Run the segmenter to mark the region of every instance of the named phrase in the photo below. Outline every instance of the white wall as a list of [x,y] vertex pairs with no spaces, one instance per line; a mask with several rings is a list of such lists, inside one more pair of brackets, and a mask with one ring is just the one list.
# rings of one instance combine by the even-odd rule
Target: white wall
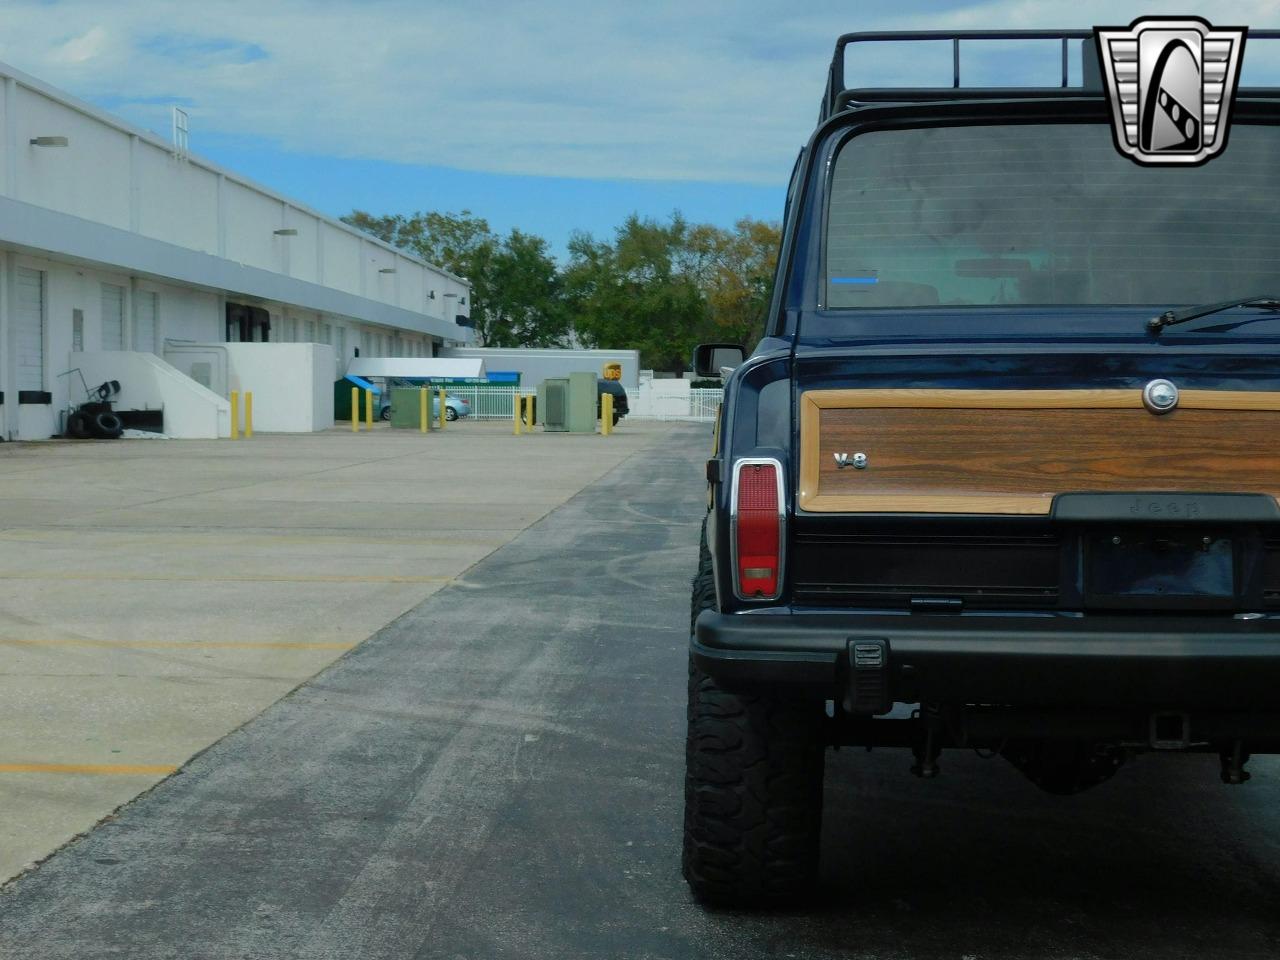
[[307,343],[257,343],[209,345],[225,347],[229,360],[228,391],[253,392],[254,430],[266,432],[312,432],[333,426],[333,389],[335,360],[332,348],[327,345]]
[[640,382],[635,392],[629,395],[629,415],[637,417],[682,417],[690,415],[691,382],[684,379],[645,379]]
[[[470,295],[466,285],[439,268],[422,262],[241,176],[195,156],[179,159],[169,143],[0,63],[0,194],[93,221],[439,318],[452,313],[456,302],[439,299],[451,288]],[[36,147],[28,142],[40,136],[63,136],[69,141],[66,147]],[[277,230],[297,230],[294,236],[280,236]],[[436,301],[426,296],[429,289],[437,290]],[[394,274],[378,273],[381,268],[395,268]]]

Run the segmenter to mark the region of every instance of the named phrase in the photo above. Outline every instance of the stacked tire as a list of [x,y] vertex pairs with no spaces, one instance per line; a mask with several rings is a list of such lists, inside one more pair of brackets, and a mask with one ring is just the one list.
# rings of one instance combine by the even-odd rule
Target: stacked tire
[[109,410],[88,410],[80,409],[69,414],[66,426],[66,436],[75,439],[115,439],[120,437],[123,431],[123,424],[119,417]]

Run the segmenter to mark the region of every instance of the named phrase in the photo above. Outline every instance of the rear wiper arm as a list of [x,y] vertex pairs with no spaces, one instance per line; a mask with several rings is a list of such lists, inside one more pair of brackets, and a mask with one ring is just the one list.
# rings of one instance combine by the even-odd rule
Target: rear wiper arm
[[1260,294],[1211,304],[1187,307],[1177,310],[1169,310],[1147,321],[1147,329],[1157,335],[1165,327],[1193,320],[1242,306],[1256,305],[1273,310],[1280,310],[1280,295]]

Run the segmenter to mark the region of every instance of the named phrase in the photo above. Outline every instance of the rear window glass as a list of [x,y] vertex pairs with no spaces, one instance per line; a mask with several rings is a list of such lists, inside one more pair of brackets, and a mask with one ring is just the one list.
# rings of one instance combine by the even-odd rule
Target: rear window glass
[[1142,168],[1116,153],[1108,126],[1101,124],[1041,124],[927,128],[867,133],[850,139],[837,157],[831,190],[826,250],[826,306],[837,309],[954,305],[1165,304],[1210,302],[1252,293],[1280,291],[1280,127],[1236,124],[1225,153],[1200,168]]

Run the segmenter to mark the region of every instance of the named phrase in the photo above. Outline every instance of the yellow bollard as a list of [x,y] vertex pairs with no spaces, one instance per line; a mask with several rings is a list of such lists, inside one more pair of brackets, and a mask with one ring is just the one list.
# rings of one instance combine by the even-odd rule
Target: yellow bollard
[[611,434],[613,425],[613,395],[606,392],[601,397],[601,435],[608,436]]
[[244,437],[248,439],[253,437],[253,393],[247,390],[244,395]]
[[521,402],[522,398],[518,391],[513,391],[512,397],[513,405],[513,435],[518,436],[521,434],[521,414],[522,416]]
[[445,388],[440,388],[438,392],[439,408],[439,429],[444,430],[446,426],[446,392]]
[[231,391],[230,396],[230,418],[231,422],[230,431],[230,439],[235,440],[239,439],[240,435],[239,428],[239,391]]
[[367,429],[372,429],[373,421],[373,391],[366,391],[365,397],[366,401],[365,406],[365,420]]
[[526,394],[521,397],[520,403],[522,423],[522,429],[527,433],[532,433],[534,425],[530,400],[530,396]]
[[428,412],[428,390],[424,386],[420,391],[420,431],[424,433],[428,432],[430,422]]
[[354,433],[359,431],[359,387],[351,387],[351,428]]

